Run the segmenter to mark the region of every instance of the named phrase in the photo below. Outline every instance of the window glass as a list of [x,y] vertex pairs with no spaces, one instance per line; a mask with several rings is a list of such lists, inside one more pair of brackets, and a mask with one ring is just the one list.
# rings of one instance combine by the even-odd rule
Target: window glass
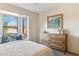
[[17,24],[18,26],[18,17],[6,15],[3,16],[3,22],[4,20],[3,25],[4,23],[3,28],[3,34],[9,36],[7,37],[11,38],[12,41],[16,40],[16,37],[18,28]]

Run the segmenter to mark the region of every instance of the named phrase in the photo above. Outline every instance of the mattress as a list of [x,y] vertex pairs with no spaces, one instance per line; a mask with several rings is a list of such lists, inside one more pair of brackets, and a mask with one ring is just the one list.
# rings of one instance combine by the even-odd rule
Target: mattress
[[0,45],[0,56],[50,56],[54,55],[52,49],[51,49],[48,47],[44,45],[40,44],[30,41],[23,40],[20,40],[12,42],[1,44]]

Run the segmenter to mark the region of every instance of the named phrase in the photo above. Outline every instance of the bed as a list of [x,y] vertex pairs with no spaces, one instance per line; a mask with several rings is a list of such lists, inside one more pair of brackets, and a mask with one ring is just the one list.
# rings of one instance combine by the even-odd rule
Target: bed
[[23,40],[20,40],[12,42],[1,44],[0,45],[0,56],[50,56],[54,55],[52,49],[51,49],[48,47],[44,45],[40,44],[30,41]]

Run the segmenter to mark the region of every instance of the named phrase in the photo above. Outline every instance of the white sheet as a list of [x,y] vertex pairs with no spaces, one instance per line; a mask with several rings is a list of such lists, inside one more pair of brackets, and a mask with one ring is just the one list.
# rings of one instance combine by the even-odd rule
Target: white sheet
[[16,41],[3,44],[0,44],[0,56],[48,56],[53,55],[53,51],[48,47],[44,45],[38,44],[31,41],[19,40],[21,41]]

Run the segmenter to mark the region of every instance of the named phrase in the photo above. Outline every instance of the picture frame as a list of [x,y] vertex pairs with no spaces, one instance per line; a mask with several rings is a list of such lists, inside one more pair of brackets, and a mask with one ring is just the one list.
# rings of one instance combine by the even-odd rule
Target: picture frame
[[63,14],[59,14],[55,15],[49,16],[47,18],[47,28],[55,28],[56,29],[63,28]]

